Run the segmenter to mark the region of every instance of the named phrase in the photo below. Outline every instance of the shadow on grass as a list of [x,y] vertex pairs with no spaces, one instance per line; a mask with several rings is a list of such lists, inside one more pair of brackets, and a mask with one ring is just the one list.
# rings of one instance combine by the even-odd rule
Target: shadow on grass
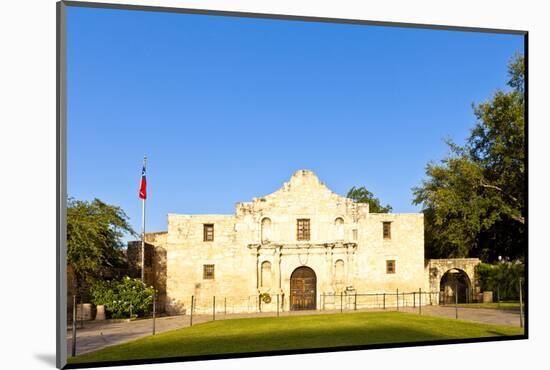
[[448,319],[422,317],[409,314],[394,313],[373,315],[349,314],[340,316],[330,315],[330,317],[310,316],[261,319],[240,319],[205,323],[192,328],[180,329],[108,348],[80,356],[69,362],[111,361],[209,355],[229,354],[344,347],[379,344],[393,344],[473,338],[518,334],[517,330],[495,327],[490,325],[464,322]]

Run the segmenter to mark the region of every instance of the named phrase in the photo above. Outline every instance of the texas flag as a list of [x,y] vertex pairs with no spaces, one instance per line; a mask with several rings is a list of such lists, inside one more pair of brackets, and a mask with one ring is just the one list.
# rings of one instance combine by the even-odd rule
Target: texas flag
[[144,163],[142,170],[142,173],[140,185],[139,194],[139,198],[144,199],[146,199],[146,194],[147,196],[146,189],[146,168]]

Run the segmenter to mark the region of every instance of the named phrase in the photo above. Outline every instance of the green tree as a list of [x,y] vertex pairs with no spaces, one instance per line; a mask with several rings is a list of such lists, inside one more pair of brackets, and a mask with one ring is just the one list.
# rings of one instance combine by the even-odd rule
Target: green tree
[[122,237],[126,234],[136,235],[128,222],[128,218],[121,208],[107,204],[96,198],[90,202],[77,200],[70,198],[68,202],[67,213],[67,262],[73,269],[75,276],[75,284],[78,294],[81,294],[83,285],[93,283],[106,269],[124,266],[124,258]]
[[346,197],[351,199],[358,203],[369,203],[369,212],[374,213],[387,213],[391,212],[392,208],[389,204],[382,206],[380,200],[374,196],[374,194],[369,191],[364,187],[356,188],[354,185],[348,192]]
[[425,235],[428,257],[457,257],[476,256],[493,262],[500,255],[513,259],[523,258],[525,245],[525,143],[524,120],[524,57],[517,54],[509,64],[509,91],[497,90],[489,100],[473,107],[476,123],[464,145],[460,146],[448,140],[450,154],[438,163],[432,162],[426,166],[427,179],[420,186],[413,188],[415,204],[422,204],[426,222]]

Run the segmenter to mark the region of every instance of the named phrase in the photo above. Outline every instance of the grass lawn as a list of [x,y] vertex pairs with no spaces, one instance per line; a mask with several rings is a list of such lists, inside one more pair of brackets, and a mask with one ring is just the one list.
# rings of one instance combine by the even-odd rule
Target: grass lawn
[[459,307],[470,308],[480,308],[495,309],[514,310],[518,310],[519,312],[520,306],[519,301],[501,301],[499,306],[498,302],[488,303],[472,303],[458,304]]
[[515,327],[492,325],[452,319],[421,316],[415,314],[395,312],[367,312],[339,314],[238,319],[214,321],[186,328],[166,332],[122,344],[109,347],[73,358],[69,358],[69,363],[157,358],[162,357],[236,353],[263,351],[329,347],[389,343],[515,335],[523,335],[523,329]]

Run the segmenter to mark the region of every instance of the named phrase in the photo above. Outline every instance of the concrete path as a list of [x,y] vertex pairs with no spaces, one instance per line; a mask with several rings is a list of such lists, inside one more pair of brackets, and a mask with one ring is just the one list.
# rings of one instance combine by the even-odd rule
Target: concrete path
[[[77,328],[76,353],[81,354],[97,350],[102,348],[148,336],[152,334],[152,318],[127,322],[95,321],[84,322],[84,328]],[[520,326],[519,311],[490,309],[468,308],[459,307],[458,312],[459,319],[502,325]],[[156,319],[156,333],[187,327],[191,324],[189,315],[180,316],[162,317]],[[422,315],[455,318],[455,308],[451,306],[422,306]],[[268,317],[277,316],[274,312],[264,313],[217,314],[216,320],[243,318]],[[339,310],[324,311],[318,310],[311,311],[299,311],[281,312],[280,316],[308,315],[317,314],[339,314]],[[212,320],[212,315],[193,314],[193,325],[207,322]],[[72,345],[72,330],[70,326],[67,335],[67,352],[70,357]],[[418,308],[406,307],[401,307],[399,311],[411,313],[418,313]],[[344,313],[359,312],[379,312],[384,310],[378,309],[362,309],[355,311],[344,311]]]
[[[77,355],[97,350],[109,346],[122,343],[144,337],[152,334],[153,319],[144,319],[129,322],[95,321],[91,321],[85,322],[83,328],[77,328],[76,353]],[[190,326],[190,316],[171,316],[165,317],[157,318],[155,324],[156,333]],[[70,356],[72,349],[72,327],[69,327],[67,333],[67,352]],[[193,323],[199,323],[209,321],[212,317],[205,315],[193,315]]]
[[[152,334],[152,319],[143,319],[128,322],[96,321],[86,321],[83,328],[77,328],[76,353],[77,355],[97,350],[109,346],[122,343],[144,337]],[[179,316],[161,317],[156,319],[155,328],[156,333],[182,328],[190,326],[190,315]],[[216,320],[244,318],[265,317],[271,317],[276,316],[276,312],[268,312],[264,313],[251,313],[217,314]],[[339,311],[301,311],[281,312],[280,316],[299,315],[323,314],[330,313],[339,313]],[[198,314],[193,314],[193,325],[207,322],[212,320],[212,315]],[[67,329],[67,352],[70,356],[72,349],[72,326]]]
[[[506,310],[492,309],[474,308],[458,307],[458,319],[480,322],[499,325],[520,326],[520,314],[519,310]],[[455,306],[422,306],[422,315],[453,318],[457,317],[456,316]],[[418,307],[415,308],[407,307],[402,309],[405,312],[418,313]]]

